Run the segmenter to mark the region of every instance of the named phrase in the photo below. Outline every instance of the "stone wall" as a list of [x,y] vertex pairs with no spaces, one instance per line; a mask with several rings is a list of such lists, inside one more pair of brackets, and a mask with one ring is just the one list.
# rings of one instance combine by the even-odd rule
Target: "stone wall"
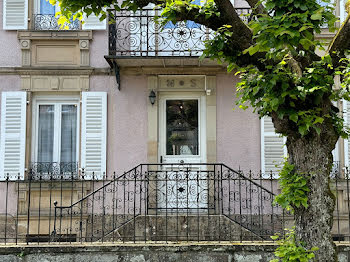
[[[135,244],[122,244],[106,245],[94,243],[90,245],[84,245],[74,244],[63,246],[24,246],[0,247],[0,261],[5,262],[52,262],[88,262],[124,262],[128,261],[133,262],[152,262],[154,261],[161,262],[165,261],[170,262],[181,261],[192,262],[196,261],[201,262],[263,262],[268,261],[273,258],[273,252],[276,246],[272,244],[258,244],[254,243],[244,244],[210,244],[206,243],[198,244],[169,244],[165,245]],[[338,245],[339,255],[339,262],[345,262],[350,260],[350,245]]]

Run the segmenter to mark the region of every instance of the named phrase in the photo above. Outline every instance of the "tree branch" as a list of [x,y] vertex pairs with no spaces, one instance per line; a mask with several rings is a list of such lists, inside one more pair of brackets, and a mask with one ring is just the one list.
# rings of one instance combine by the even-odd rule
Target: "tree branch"
[[333,39],[330,45],[329,44],[328,52],[332,58],[334,66],[338,66],[340,63],[340,59],[345,57],[345,51],[350,49],[350,17],[349,15]]
[[[217,16],[213,15],[208,18],[205,14],[200,12],[201,8],[192,7],[189,9],[185,6],[180,6],[172,11],[176,13],[177,21],[190,20],[216,31],[221,27],[225,25],[230,25],[229,30],[233,33],[230,39],[230,44],[227,48],[226,56],[232,56],[232,53],[242,52],[253,44],[253,36],[251,31],[246,24],[245,24],[237,13],[230,0],[214,0],[218,11],[221,15]],[[253,64],[262,69],[266,66],[259,61],[265,55],[262,53],[257,53],[251,57],[249,54],[241,54],[236,64],[240,66],[252,65]],[[150,2],[161,6],[165,6],[165,2],[161,0],[133,0],[140,8],[147,6]],[[249,0],[254,4],[258,0]]]
[[252,9],[253,13],[256,14],[267,14],[265,7],[261,4],[258,5],[259,0],[246,0]]
[[224,25],[228,25],[232,26],[231,31],[233,32],[232,39],[238,45],[240,52],[250,47],[253,43],[252,37],[253,37],[251,30],[247,26],[242,20],[237,13],[231,2],[228,0],[214,0],[220,14],[220,18],[221,18]]

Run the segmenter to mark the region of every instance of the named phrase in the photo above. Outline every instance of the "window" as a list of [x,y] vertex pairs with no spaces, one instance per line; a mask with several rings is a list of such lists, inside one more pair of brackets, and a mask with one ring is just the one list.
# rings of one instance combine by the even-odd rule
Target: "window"
[[58,98],[47,98],[35,98],[33,105],[33,156],[32,160],[37,172],[69,173],[73,172],[76,173],[78,165],[78,159],[79,145],[78,141],[79,135],[79,98]]
[[[106,172],[107,119],[107,92],[83,92],[79,95],[36,95],[31,99],[24,90],[15,92],[1,92],[1,99],[0,126],[1,130],[0,143],[0,181],[5,180],[8,175],[10,180],[24,179],[26,174],[25,170],[28,170],[34,179],[40,178],[47,179],[60,179],[61,175],[66,179],[78,177],[78,167],[84,170],[84,179],[104,179]],[[27,115],[32,115],[31,130],[32,139],[26,140]],[[30,161],[32,161],[31,166],[26,166],[27,145],[30,145],[31,155]],[[31,104],[31,112],[27,112],[27,101]]]
[[199,155],[198,144],[199,146],[199,124],[198,113],[199,106],[198,100],[189,100],[166,100],[166,155]]
[[[49,1],[45,0],[35,0],[34,3],[33,25],[33,30],[56,30],[60,29],[58,24],[57,21],[58,20],[55,16],[55,12],[59,11],[59,7],[58,3],[54,6],[49,3]],[[71,23],[67,25],[69,30],[76,30],[80,29],[80,25],[78,20],[76,20]]]

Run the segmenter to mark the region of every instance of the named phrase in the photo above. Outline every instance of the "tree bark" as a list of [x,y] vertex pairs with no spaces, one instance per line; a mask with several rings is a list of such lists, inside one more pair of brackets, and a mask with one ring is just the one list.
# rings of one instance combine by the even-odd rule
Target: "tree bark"
[[318,247],[320,249],[315,252],[315,261],[329,261],[327,262],[337,261],[336,249],[331,236],[331,232],[333,224],[333,213],[335,205],[335,197],[330,189],[330,173],[332,166],[333,159],[332,152],[338,139],[338,135],[334,132],[329,131],[334,129],[326,124],[322,124],[322,132],[320,136],[315,133],[312,133],[306,137],[290,136],[287,139],[287,146],[289,157],[288,161],[295,166],[295,171],[299,174],[309,176],[308,186],[310,190],[308,193],[308,208],[300,207],[294,207],[295,231],[297,240],[305,244],[306,248]]

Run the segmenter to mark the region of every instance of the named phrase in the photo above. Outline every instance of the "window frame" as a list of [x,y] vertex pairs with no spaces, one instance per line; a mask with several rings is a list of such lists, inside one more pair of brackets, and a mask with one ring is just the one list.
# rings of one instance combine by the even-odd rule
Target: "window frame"
[[45,96],[35,96],[32,101],[32,129],[31,158],[31,162],[38,162],[38,146],[39,138],[38,140],[39,131],[38,133],[39,117],[39,105],[54,105],[55,114],[54,115],[54,123],[58,122],[59,128],[53,127],[55,128],[54,137],[54,146],[53,159],[52,163],[61,163],[61,157],[60,153],[61,143],[61,121],[62,117],[61,112],[61,106],[64,105],[72,105],[72,104],[77,106],[77,119],[76,142],[76,162],[80,165],[80,146],[81,140],[80,135],[81,125],[80,127],[81,122],[80,118],[81,112],[80,97],[77,95],[56,95],[54,96],[50,95]]
[[[34,10],[33,14],[42,14],[40,8],[40,1],[42,0],[33,0],[34,4],[33,5],[33,12]],[[58,2],[57,2],[55,6],[55,14],[58,11],[60,11],[60,8]],[[53,15],[55,15],[54,13]]]

